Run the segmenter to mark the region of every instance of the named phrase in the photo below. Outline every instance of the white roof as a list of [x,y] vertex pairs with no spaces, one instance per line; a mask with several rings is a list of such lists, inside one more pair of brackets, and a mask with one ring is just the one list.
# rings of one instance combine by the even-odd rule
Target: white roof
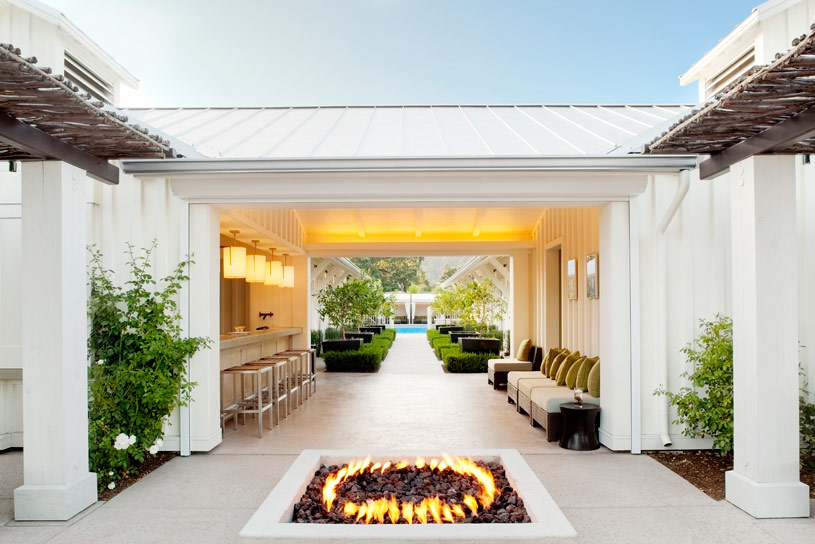
[[429,105],[425,106],[358,106],[241,108],[177,108],[127,109],[128,115],[190,145],[206,157],[221,158],[462,157],[600,155],[610,153],[636,136],[692,110],[688,105]]

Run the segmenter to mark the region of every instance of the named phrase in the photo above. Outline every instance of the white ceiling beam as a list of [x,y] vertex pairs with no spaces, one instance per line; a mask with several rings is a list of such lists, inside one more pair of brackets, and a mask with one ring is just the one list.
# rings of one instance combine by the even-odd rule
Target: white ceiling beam
[[421,208],[417,208],[415,212],[415,238],[422,238],[423,224],[423,211]]
[[486,214],[486,208],[479,208],[476,212],[472,236],[475,237],[480,237],[481,228],[484,218]]
[[361,238],[365,238],[366,234],[364,223],[362,216],[362,213],[360,209],[356,209],[354,213],[357,225],[358,235]]
[[508,281],[509,278],[508,271],[500,261],[494,256],[490,256],[488,261],[494,268],[502,277],[504,281]]

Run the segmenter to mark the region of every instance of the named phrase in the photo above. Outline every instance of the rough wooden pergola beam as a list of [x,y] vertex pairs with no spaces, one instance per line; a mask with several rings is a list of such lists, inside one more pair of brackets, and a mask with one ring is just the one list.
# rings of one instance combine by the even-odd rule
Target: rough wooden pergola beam
[[119,169],[111,165],[105,160],[66,143],[5,113],[0,112],[0,141],[23,151],[33,156],[46,160],[60,160],[86,171],[92,177],[106,183],[115,185],[119,183]]
[[815,135],[815,107],[793,117],[783,121],[754,136],[711,156],[700,164],[700,179],[711,179],[728,171],[729,167],[738,162],[754,155],[772,153],[777,150],[783,150],[798,142],[805,140]]

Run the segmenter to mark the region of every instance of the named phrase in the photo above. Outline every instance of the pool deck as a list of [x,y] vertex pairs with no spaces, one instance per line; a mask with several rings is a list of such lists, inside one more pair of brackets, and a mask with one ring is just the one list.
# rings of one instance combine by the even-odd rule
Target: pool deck
[[577,543],[763,543],[812,544],[815,533],[814,503],[809,518],[788,520],[756,520],[725,501],[715,502],[680,477],[647,456],[614,453],[604,448],[593,452],[570,452],[544,440],[542,429],[532,427],[506,403],[506,395],[487,386],[485,375],[444,374],[422,334],[400,334],[379,374],[318,374],[318,393],[260,440],[252,423],[225,430],[223,443],[211,452],[172,460],[108,502],[98,503],[68,522],[12,522],[14,488],[22,484],[22,455],[19,451],[0,454],[0,544],[19,543],[235,543],[240,530],[303,449],[432,449],[517,448],[578,532]]

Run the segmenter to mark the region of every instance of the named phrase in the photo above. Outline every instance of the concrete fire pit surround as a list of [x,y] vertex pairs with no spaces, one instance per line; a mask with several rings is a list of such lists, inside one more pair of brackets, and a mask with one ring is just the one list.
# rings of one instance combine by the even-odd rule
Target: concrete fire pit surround
[[[368,544],[381,543],[422,544],[437,542],[446,544],[483,543],[511,543],[525,544],[573,542],[576,532],[537,477],[516,449],[491,449],[462,451],[414,450],[375,451],[349,450],[304,450],[295,461],[240,532],[239,542],[247,544],[274,544],[341,543],[364,542]],[[362,459],[370,455],[374,462],[395,461],[406,459],[412,462],[418,455],[428,459],[440,457],[444,454],[486,462],[499,462],[503,465],[510,484],[524,501],[531,523],[456,524],[385,524],[379,525],[292,523],[293,510],[321,465],[340,465],[356,459]]]

